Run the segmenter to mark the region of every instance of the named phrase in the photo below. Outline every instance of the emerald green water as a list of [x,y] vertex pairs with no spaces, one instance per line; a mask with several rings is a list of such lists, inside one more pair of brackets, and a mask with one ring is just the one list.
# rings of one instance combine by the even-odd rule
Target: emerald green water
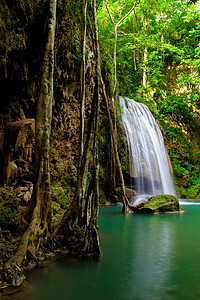
[[66,260],[66,259],[50,264],[45,268],[34,271],[27,279],[28,287],[23,291],[13,296],[12,299],[47,300],[54,300],[105,299],[117,299],[121,300],[132,299],[200,299],[200,205],[184,205],[183,208],[188,211],[183,214],[139,215],[132,214],[125,217],[121,212],[121,207],[102,207],[100,210],[99,223],[101,244],[103,249],[103,256],[100,262],[90,261]]

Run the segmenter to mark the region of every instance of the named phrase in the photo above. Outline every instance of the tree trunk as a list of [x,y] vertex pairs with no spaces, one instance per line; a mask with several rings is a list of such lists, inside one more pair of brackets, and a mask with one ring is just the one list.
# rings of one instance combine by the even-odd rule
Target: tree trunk
[[100,256],[102,252],[99,241],[98,228],[97,222],[99,209],[99,172],[98,149],[98,138],[99,118],[100,96],[99,92],[100,80],[100,55],[98,35],[98,30],[96,10],[96,0],[93,0],[93,13],[95,28],[95,50],[96,48],[95,54],[96,68],[95,89],[93,98],[95,109],[94,129],[93,160],[93,189],[91,203],[91,215],[90,219],[89,224],[86,229],[86,233],[84,243],[83,251],[91,255]]
[[[113,132],[110,126],[111,132],[111,143],[113,144],[115,161],[113,158],[114,163],[113,168],[115,174],[115,163],[117,164],[116,168],[117,168],[120,175],[120,181],[122,186],[122,190],[124,190],[124,197],[128,200],[125,195],[125,189],[123,177],[121,169],[121,165],[118,154],[117,147],[117,140],[116,138],[117,134],[116,117],[115,98],[117,82],[117,36],[118,38],[117,30],[119,25],[129,16],[136,6],[137,0],[135,0],[133,7],[131,8],[127,14],[123,17],[115,24],[115,23],[114,19],[109,10],[107,2],[106,3],[106,8],[108,12],[111,21],[113,25],[115,39],[114,40],[113,62],[114,66],[114,84],[113,89],[111,95],[111,100],[114,118],[114,128],[112,124]],[[109,121],[110,121],[111,116],[109,107],[107,111],[110,116]],[[103,98],[105,98],[108,103],[108,99],[107,96]],[[101,76],[102,85],[103,81]],[[124,203],[127,202],[126,200]],[[111,127],[111,122],[110,125]]]
[[67,235],[69,231],[71,231],[74,224],[74,223],[79,215],[81,207],[82,199],[86,198],[85,197],[85,194],[86,184],[88,173],[89,162],[91,155],[91,150],[94,134],[93,126],[94,122],[94,105],[92,105],[91,110],[90,122],[87,137],[85,144],[82,158],[80,168],[79,168],[77,181],[76,188],[73,200],[72,201],[69,206],[65,212],[61,221],[55,230],[53,234],[53,238],[57,235]]
[[79,165],[80,167],[82,157],[83,155],[83,150],[84,130],[85,125],[84,127],[85,120],[84,122],[85,116],[85,81],[86,63],[86,41],[87,23],[87,0],[84,0],[83,3],[83,32],[82,51],[82,57],[81,76],[81,112],[80,117],[81,115],[80,122],[81,127],[80,134],[80,160]]
[[[71,251],[74,253],[84,255],[100,256],[102,251],[101,251],[98,234],[98,229],[97,222],[99,206],[99,176],[98,153],[98,134],[99,112],[99,83],[100,65],[97,22],[96,17],[96,1],[93,2],[95,31],[94,38],[94,47],[96,66],[96,71],[94,93],[91,109],[90,122],[88,132],[80,165],[80,172],[78,172],[78,176],[76,189],[74,198],[68,209],[66,211],[60,223],[54,232],[53,237],[55,237],[59,235],[64,237],[63,242],[65,242],[65,237],[73,231],[73,225],[78,217],[78,226],[85,230],[84,242],[77,242],[77,244]],[[87,197],[85,197],[86,182],[87,180],[89,163],[91,155],[91,148],[93,155],[93,165],[92,176]]]
[[117,143],[115,135],[114,129],[110,112],[109,108],[108,99],[106,92],[105,85],[103,81],[102,77],[100,74],[101,85],[102,83],[103,93],[104,97],[109,121],[111,133],[113,139],[114,151],[116,162],[116,164],[119,176],[119,180],[121,187],[122,192],[123,208],[123,212],[127,213],[129,210],[136,211],[136,208],[133,206],[131,206],[126,195],[125,191],[125,187],[122,170],[120,161],[117,147]]
[[[83,37],[82,46],[82,57],[81,76],[81,105],[80,124],[81,128],[80,129],[80,144],[79,159],[79,163],[78,172],[82,171],[81,170],[81,164],[83,156],[84,146],[84,141],[85,121],[85,82],[86,62],[86,48],[87,28],[87,0],[84,0],[82,8],[83,12],[83,28],[82,33]],[[84,194],[86,193],[82,193],[82,198],[79,200],[81,201],[80,206],[79,219],[78,223],[81,227],[84,222],[84,215],[85,207]]]
[[137,1],[138,0],[135,0],[133,7],[131,8],[127,14],[123,17],[115,24],[114,19],[110,12],[106,1],[106,8],[108,12],[110,18],[113,25],[114,31],[114,35],[115,37],[114,44],[113,60],[114,66],[114,85],[111,98],[114,103],[114,100],[115,96],[117,81],[117,63],[116,59],[117,51],[117,31],[118,27],[129,15],[134,9],[136,5]]
[[[148,50],[146,46],[145,45],[144,52],[144,62],[143,77],[143,87],[146,88],[147,86],[147,64],[148,54]],[[147,19],[145,15],[144,19],[145,18],[144,22],[145,32],[145,37],[147,37]]]
[[49,0],[49,12],[47,36],[47,40],[44,53],[42,77],[41,80],[41,87],[37,105],[36,118],[36,162],[35,167],[36,171],[35,178],[36,178],[34,188],[33,196],[31,200],[31,205],[32,211],[29,210],[29,215],[31,215],[28,227],[22,237],[17,252],[6,264],[6,268],[17,266],[21,267],[26,256],[29,244],[31,243],[37,253],[37,251],[40,245],[41,238],[46,239],[50,230],[51,220],[51,208],[50,185],[49,158],[49,141],[51,129],[52,111],[53,87],[54,57],[54,43],[56,20],[56,0]]

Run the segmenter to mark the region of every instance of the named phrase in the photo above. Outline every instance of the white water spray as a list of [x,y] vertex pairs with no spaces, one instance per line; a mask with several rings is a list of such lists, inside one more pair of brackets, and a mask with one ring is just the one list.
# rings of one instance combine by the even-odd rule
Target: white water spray
[[172,176],[170,172],[170,166],[161,131],[150,111],[148,107],[142,103],[138,103],[133,100],[127,98],[119,97],[120,104],[122,108],[122,119],[126,134],[128,148],[131,183],[131,187],[137,192],[137,196],[133,199],[133,204],[135,205],[143,201],[147,201],[151,196],[161,194],[167,194],[176,195],[176,194],[172,180]]

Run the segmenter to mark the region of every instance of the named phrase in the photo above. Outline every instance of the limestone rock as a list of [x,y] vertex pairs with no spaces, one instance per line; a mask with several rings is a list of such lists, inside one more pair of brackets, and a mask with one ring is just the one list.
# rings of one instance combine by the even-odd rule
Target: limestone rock
[[23,181],[24,185],[23,186],[19,186],[15,189],[15,193],[18,199],[20,200],[21,204],[25,204],[26,205],[29,201],[31,198],[33,190],[33,183],[28,181],[24,182]]
[[4,184],[9,184],[15,181],[18,181],[28,174],[30,175],[31,171],[31,167],[33,159],[33,151],[35,140],[35,119],[24,119],[22,120],[8,123],[5,128],[4,149]]
[[135,197],[137,194],[135,190],[127,188],[125,188],[126,195],[129,201],[131,201],[133,197]]
[[[117,188],[116,188],[114,193],[111,197],[111,201],[116,204],[116,203],[120,202],[124,202],[122,200],[122,195],[121,188],[119,187]],[[128,188],[125,188],[125,192],[127,197],[130,202],[135,195],[136,197],[136,191]]]

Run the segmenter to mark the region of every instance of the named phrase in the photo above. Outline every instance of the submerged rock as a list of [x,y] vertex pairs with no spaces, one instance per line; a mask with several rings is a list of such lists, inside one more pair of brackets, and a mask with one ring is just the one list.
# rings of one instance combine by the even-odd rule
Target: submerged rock
[[171,195],[158,195],[151,197],[146,203],[142,203],[136,206],[137,207],[139,211],[137,212],[142,213],[155,213],[174,212],[183,212],[183,210],[179,203],[178,199],[175,196]]

